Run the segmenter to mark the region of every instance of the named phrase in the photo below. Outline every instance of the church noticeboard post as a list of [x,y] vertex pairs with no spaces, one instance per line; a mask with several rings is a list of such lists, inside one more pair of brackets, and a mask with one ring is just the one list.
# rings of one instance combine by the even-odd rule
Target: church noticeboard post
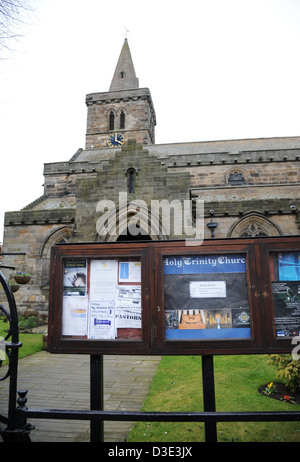
[[256,353],[291,352],[293,340],[300,335],[300,237],[275,237],[271,238],[217,240],[208,240],[197,246],[185,246],[184,241],[169,241],[57,245],[52,249],[48,343],[48,351],[55,352],[98,354],[247,354]]

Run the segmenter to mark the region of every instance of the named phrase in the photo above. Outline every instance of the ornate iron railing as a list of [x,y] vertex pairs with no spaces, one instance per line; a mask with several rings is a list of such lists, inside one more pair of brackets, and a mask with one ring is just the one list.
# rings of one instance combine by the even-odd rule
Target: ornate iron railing
[[[5,352],[8,359],[8,367],[3,375],[0,374],[0,382],[9,379],[8,412],[7,417],[0,415],[0,423],[6,424],[6,427],[0,427],[0,433],[4,441],[30,441],[29,435],[30,431],[33,427],[26,422],[26,418],[17,410],[25,407],[24,402],[27,391],[23,390],[17,392],[18,355],[18,351],[22,344],[19,340],[18,316],[16,302],[10,285],[0,269],[0,282],[3,288],[8,305],[7,307],[0,303],[0,310],[7,318],[9,327],[8,332],[4,339]],[[1,268],[5,268],[14,270],[14,267],[1,265]],[[0,366],[2,366],[2,360],[0,360]],[[17,393],[20,395],[17,400]]]

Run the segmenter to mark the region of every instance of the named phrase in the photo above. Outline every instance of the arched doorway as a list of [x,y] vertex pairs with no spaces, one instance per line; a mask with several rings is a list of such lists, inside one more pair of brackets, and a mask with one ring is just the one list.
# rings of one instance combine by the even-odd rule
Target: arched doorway
[[164,228],[159,218],[148,210],[148,207],[141,202],[139,203],[133,202],[117,209],[118,210],[112,210],[110,214],[106,214],[106,218],[105,222],[101,222],[101,226],[97,228],[96,242],[115,242],[143,240],[168,240],[168,235],[164,232]]
[[150,241],[152,240],[150,236],[141,228],[140,227],[140,231],[138,234],[134,235],[135,229],[133,230],[131,226],[128,226],[118,237],[116,240],[119,242],[139,241]]

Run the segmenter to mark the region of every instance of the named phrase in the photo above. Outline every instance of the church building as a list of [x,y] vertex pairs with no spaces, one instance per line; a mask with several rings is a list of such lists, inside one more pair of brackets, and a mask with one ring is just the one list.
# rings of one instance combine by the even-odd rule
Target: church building
[[[151,207],[151,203],[190,203],[192,213],[190,225],[196,220],[197,206],[199,199],[204,205],[204,239],[228,239],[240,237],[299,235],[300,219],[300,137],[270,138],[163,144],[155,144],[156,113],[149,89],[139,87],[127,39],[125,39],[109,90],[103,92],[87,94],[86,99],[87,112],[86,143],[84,149],[80,149],[68,160],[44,164],[44,194],[20,211],[5,213],[3,253],[25,253],[26,255],[5,255],[2,260],[4,265],[15,266],[17,271],[28,271],[32,276],[31,281],[15,294],[17,305],[20,310],[31,309],[47,313],[48,307],[50,249],[54,245],[61,242],[95,242],[144,239],[150,240],[185,239],[184,234],[176,232],[176,226],[166,227]],[[114,217],[101,221],[106,205],[115,204]],[[136,226],[131,226],[136,216]],[[9,270],[5,276],[10,277]]]

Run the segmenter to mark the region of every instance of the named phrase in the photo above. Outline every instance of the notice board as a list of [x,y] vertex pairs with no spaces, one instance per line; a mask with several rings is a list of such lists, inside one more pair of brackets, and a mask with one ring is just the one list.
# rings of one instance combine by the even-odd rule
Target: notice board
[[120,354],[240,354],[279,352],[290,352],[292,339],[300,335],[300,236],[268,238],[207,240],[200,246],[186,246],[184,241],[158,241],[82,244],[63,244],[52,247],[48,343],[48,350],[54,353]]
[[129,261],[120,261],[116,259],[91,259],[81,258],[71,259],[64,260],[64,275],[62,329],[62,335],[72,337],[103,340],[108,339],[115,339],[122,335],[120,331],[126,329],[134,329],[141,332],[141,262],[137,260]]
[[177,257],[165,257],[164,262],[164,302],[166,329],[166,339],[198,339],[251,338],[250,313],[250,306],[248,296],[246,255],[242,254],[215,254],[211,255],[188,257],[183,256]]

